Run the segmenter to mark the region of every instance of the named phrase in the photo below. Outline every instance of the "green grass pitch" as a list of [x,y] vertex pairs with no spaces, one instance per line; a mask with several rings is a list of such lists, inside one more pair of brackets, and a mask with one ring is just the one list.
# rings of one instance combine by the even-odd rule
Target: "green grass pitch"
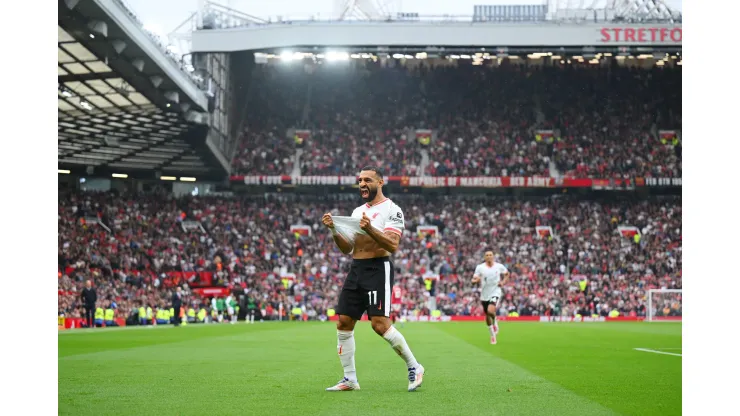
[[[351,392],[324,392],[343,376],[336,350],[336,333],[334,323],[302,322],[276,322],[232,325],[192,325],[178,328],[166,327],[63,331],[58,335],[58,402],[60,415],[364,415],[617,415],[681,415],[681,323],[544,323],[502,322],[497,345],[489,345],[488,330],[482,322],[408,323],[401,330],[417,358],[426,368],[424,384],[417,392],[408,393],[406,366],[383,339],[374,334],[366,321],[356,325],[356,365],[362,390]],[[635,347],[665,352],[673,355],[636,351]]]

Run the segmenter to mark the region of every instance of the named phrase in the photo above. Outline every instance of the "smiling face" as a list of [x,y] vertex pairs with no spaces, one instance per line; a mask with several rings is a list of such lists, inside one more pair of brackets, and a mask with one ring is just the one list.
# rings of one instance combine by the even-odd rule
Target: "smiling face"
[[360,195],[365,202],[370,202],[374,200],[382,186],[384,182],[382,178],[374,171],[370,170],[361,171],[358,179],[358,183],[360,191]]

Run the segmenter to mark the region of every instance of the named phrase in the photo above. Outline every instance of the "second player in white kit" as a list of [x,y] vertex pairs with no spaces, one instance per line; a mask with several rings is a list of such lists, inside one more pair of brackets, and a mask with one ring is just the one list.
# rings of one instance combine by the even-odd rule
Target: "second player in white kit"
[[491,337],[491,344],[496,344],[497,340],[498,326],[496,320],[496,309],[499,301],[503,295],[502,287],[507,281],[509,274],[508,270],[504,265],[494,261],[494,255],[492,251],[487,251],[484,256],[485,261],[476,267],[472,281],[470,281],[474,284],[481,282],[481,300],[486,316],[486,321]]

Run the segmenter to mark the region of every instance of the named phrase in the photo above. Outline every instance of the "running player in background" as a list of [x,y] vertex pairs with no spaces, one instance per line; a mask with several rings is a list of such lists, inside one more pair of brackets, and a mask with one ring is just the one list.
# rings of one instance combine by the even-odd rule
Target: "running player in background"
[[391,317],[392,323],[395,324],[399,316],[401,310],[402,302],[402,295],[403,295],[401,287],[398,285],[394,285],[393,287],[391,299],[391,308],[392,306]]
[[473,285],[481,282],[482,285],[480,298],[486,315],[486,323],[489,328],[491,345],[497,343],[498,326],[496,319],[497,306],[498,302],[502,296],[502,291],[501,287],[507,282],[509,273],[506,267],[502,264],[495,262],[493,251],[486,251],[484,257],[485,261],[476,267],[472,281]]
[[335,385],[325,390],[332,391],[360,390],[355,367],[355,348],[354,329],[356,323],[366,311],[373,329],[377,334],[383,337],[397,354],[405,361],[408,372],[408,391],[413,391],[421,386],[425,368],[416,361],[404,337],[392,324],[390,319],[391,301],[391,290],[393,286],[394,270],[390,255],[397,250],[405,227],[402,210],[393,202],[383,195],[382,188],[384,182],[381,169],[368,166],[360,171],[359,180],[360,195],[366,203],[354,210],[351,217],[360,219],[359,228],[368,234],[356,234],[354,242],[346,240],[335,228],[331,213],[325,214],[322,219],[323,224],[332,231],[334,242],[344,254],[352,254],[353,261],[340,293],[337,310],[338,320],[337,324],[338,352],[344,372],[344,378]]

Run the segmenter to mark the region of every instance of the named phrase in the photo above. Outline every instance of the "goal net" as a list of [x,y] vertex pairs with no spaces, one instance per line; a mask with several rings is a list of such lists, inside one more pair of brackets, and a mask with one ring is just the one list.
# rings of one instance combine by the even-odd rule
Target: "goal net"
[[651,322],[682,321],[682,289],[652,289],[648,291],[646,320]]

